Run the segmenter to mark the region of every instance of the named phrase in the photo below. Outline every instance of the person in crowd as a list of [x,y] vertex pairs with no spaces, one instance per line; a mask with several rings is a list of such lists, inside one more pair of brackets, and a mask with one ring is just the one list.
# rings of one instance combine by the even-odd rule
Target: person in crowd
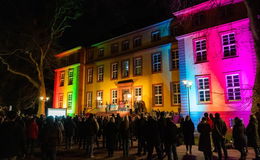
[[[216,141],[215,134],[216,133],[212,132],[212,136],[213,148],[214,146],[213,152],[217,152]],[[212,123],[213,123],[211,127],[213,128],[211,128],[213,131],[215,118],[214,116],[211,112],[209,115],[210,120],[211,118]]]
[[161,142],[160,137],[160,133],[158,123],[152,116],[149,116],[148,119],[147,124],[145,128],[145,132],[147,143],[147,149],[148,151],[147,160],[152,160],[152,156],[154,148],[156,149],[157,155],[159,160],[163,159],[162,158],[162,152],[160,144]]
[[168,158],[168,160],[178,160],[178,158],[176,150],[177,137],[178,131],[177,127],[173,121],[168,117],[166,120],[165,133],[165,147]]
[[247,150],[246,152],[247,143],[246,134],[246,130],[244,124],[243,125],[242,120],[237,117],[236,116],[234,120],[235,122],[235,123],[233,127],[232,134],[235,149],[236,149],[241,153],[240,160],[245,160],[246,158],[246,154]]
[[207,118],[204,116],[199,124],[198,123],[197,129],[200,134],[199,139],[198,150],[203,152],[205,160],[211,160],[213,159],[211,147],[211,136],[210,138],[211,129],[210,125],[207,121]]
[[165,143],[165,133],[166,123],[165,112],[160,112],[158,121],[158,125],[160,134],[160,138],[161,142],[160,143],[160,148],[163,150],[161,151],[165,151],[164,145]]
[[65,149],[71,149],[72,142],[73,136],[75,136],[76,125],[72,118],[68,116],[64,123],[65,133]]
[[[213,122],[213,121],[209,116],[207,112],[205,112],[204,115],[205,119],[206,117],[206,122],[210,125],[211,129],[213,129],[213,125],[214,127]],[[211,113],[211,115],[212,115],[212,114]]]
[[121,124],[120,129],[120,133],[122,138],[123,148],[123,155],[124,157],[128,157],[129,153],[129,146],[130,130],[129,117],[127,116],[125,116],[124,119]]
[[42,160],[56,160],[56,156],[57,148],[58,144],[60,144],[60,139],[59,135],[60,135],[59,131],[60,131],[56,125],[55,124],[54,117],[52,116],[48,116],[46,120],[46,124],[43,126],[42,127],[40,134],[40,139],[42,156]]
[[85,123],[85,118],[83,117],[81,118],[79,118],[79,123],[78,127],[79,133],[79,141],[78,146],[79,144],[79,149],[81,149],[81,146],[84,150],[86,146],[86,131],[87,133]]
[[[116,139],[116,149],[118,150],[122,149],[122,140],[121,133],[119,132],[117,132]],[[121,119],[119,112],[116,116],[115,121],[116,127],[117,125],[117,130],[119,131],[122,120],[122,117]]]
[[138,141],[138,148],[137,155],[141,156],[142,153],[142,151],[144,156],[146,153],[147,148],[146,144],[145,135],[145,127],[147,122],[143,114],[143,112],[140,116],[140,118],[136,118],[135,122],[136,126],[135,124],[136,128],[134,129],[136,129],[136,133]]
[[249,123],[246,129],[246,133],[248,140],[248,145],[249,147],[253,147],[255,152],[255,156],[257,160],[260,159],[260,139],[258,131],[258,122],[256,116],[252,115],[250,117]]
[[103,143],[102,141],[103,145],[103,148],[107,147],[106,146],[106,140],[105,129],[109,121],[108,120],[108,116],[107,116],[103,118],[103,128],[102,137]]
[[190,116],[186,116],[185,119],[185,120],[182,127],[183,127],[184,143],[186,146],[186,154],[192,154],[192,145],[196,144],[195,143],[194,138],[194,131],[195,129],[194,124],[191,119]]
[[222,150],[220,149],[223,149],[224,154],[224,158],[227,159],[228,157],[227,149],[226,148],[225,144],[226,138],[225,138],[227,131],[227,127],[225,122],[220,118],[220,114],[219,113],[215,113],[214,127],[212,132],[213,132],[217,149],[218,155],[218,159],[221,160],[222,158]]
[[113,157],[114,152],[116,143],[116,139],[115,135],[117,135],[118,129],[117,131],[117,126],[116,126],[114,117],[111,117],[108,123],[104,129],[104,133],[106,137],[106,145],[108,152],[108,157]]
[[99,129],[99,126],[97,121],[93,114],[90,114],[87,120],[86,121],[86,151],[87,157],[93,158],[94,156],[93,152],[94,148],[94,145],[97,133]]
[[[3,119],[1,119],[2,122],[0,126],[0,159],[15,160],[17,159],[17,157],[22,155],[22,157],[24,156],[25,152],[25,133],[23,128],[20,124],[16,122],[17,114],[15,111],[8,111],[7,114],[7,121],[3,121]],[[0,116],[3,117],[3,115]]]
[[29,155],[29,156],[34,154],[34,146],[36,141],[38,137],[39,131],[38,125],[37,125],[35,117],[34,117],[30,119],[29,120],[29,121],[26,127],[27,143],[27,155]]

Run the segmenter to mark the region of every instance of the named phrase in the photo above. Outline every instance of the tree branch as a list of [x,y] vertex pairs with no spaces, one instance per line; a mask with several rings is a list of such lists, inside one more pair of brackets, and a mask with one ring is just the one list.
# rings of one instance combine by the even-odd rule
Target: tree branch
[[39,88],[39,84],[30,77],[30,76],[20,72],[13,70],[7,62],[1,57],[0,58],[1,62],[5,65],[7,66],[7,70],[12,73],[16,75],[22,76],[23,77],[27,79],[34,87]]

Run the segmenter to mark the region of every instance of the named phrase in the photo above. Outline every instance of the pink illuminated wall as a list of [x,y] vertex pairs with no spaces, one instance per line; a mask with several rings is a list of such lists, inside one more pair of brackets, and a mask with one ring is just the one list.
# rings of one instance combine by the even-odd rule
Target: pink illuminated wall
[[[247,124],[252,105],[252,97],[253,93],[252,89],[254,84],[256,70],[255,59],[255,54],[252,37],[249,27],[249,18],[244,19],[195,32],[177,37],[179,44],[179,50],[183,50],[183,54],[180,52],[180,63],[183,64],[183,68],[186,72],[180,72],[181,81],[185,79],[194,82],[190,90],[190,98],[189,96],[191,114],[196,122],[200,118],[202,113],[207,112],[213,112],[211,113],[219,112],[226,121],[227,122],[232,118],[237,116],[242,118]],[[239,76],[241,99],[234,101],[229,101],[227,98],[227,87],[226,76],[231,74],[238,74]],[[210,87],[210,94],[211,98],[210,102],[204,103],[199,103],[198,86],[197,77],[204,76],[209,77]],[[222,36],[233,32],[235,36],[236,56],[226,58],[223,53]],[[196,59],[195,47],[194,42],[201,39],[206,39],[207,61],[200,63],[196,63],[195,59]],[[185,96],[188,92],[183,85],[182,88],[181,94]],[[183,98],[183,107],[188,107],[185,101],[188,102],[188,97]]]

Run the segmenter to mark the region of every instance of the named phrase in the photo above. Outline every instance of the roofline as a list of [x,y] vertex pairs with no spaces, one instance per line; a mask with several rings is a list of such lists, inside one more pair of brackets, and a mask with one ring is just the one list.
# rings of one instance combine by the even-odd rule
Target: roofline
[[185,14],[191,13],[195,11],[196,10],[202,11],[203,10],[207,10],[207,9],[219,7],[220,6],[213,3],[216,3],[221,4],[219,5],[224,6],[226,5],[238,3],[244,1],[242,0],[217,0],[217,3],[216,1],[216,0],[209,0],[207,1],[202,3],[186,8],[176,12],[171,13],[175,16],[179,16]]
[[79,64],[81,63],[77,63],[75,64],[71,64],[73,65],[66,66],[59,68],[54,69],[55,73],[56,72],[67,69],[68,68],[73,68],[81,65]]
[[131,34],[143,31],[148,29],[162,24],[168,22],[169,22],[174,18],[170,18],[170,19],[165,20],[161,22],[154,24],[151,25],[137,30],[135,30],[131,32],[126,33],[112,38],[111,39],[107,39],[107,40],[96,43],[91,45],[90,47],[95,47],[110,41],[121,38],[122,37],[124,37]]
[[55,55],[53,55],[57,58],[61,58],[67,56],[68,56],[77,52],[83,48],[82,46],[78,46],[78,47],[73,48],[69,50],[64,51],[64,52],[59,53]]

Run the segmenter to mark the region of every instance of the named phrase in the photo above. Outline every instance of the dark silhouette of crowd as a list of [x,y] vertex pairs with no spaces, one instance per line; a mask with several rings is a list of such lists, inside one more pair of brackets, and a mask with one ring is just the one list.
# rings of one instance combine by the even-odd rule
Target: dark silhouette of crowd
[[[150,113],[144,113],[128,115],[122,117],[118,114],[98,116],[93,114],[89,114],[82,116],[68,117],[54,117],[50,116],[45,118],[44,116],[37,117],[32,115],[22,116],[18,116],[16,112],[12,111],[0,111],[0,160],[15,160],[21,158],[28,157],[28,159],[33,156],[37,147],[41,149],[41,155],[43,160],[55,160],[58,146],[70,151],[73,146],[77,145],[78,149],[82,149],[86,151],[86,156],[90,158],[95,157],[95,148],[106,148],[108,157],[114,157],[114,150],[122,150],[122,157],[129,157],[129,148],[133,147],[134,141],[137,141],[137,146],[136,155],[139,156],[147,155],[147,160],[151,160],[154,158],[153,153],[155,149],[157,158],[161,160],[167,157],[168,160],[178,160],[178,156],[176,147],[180,145],[186,145],[186,155],[192,155],[192,147],[195,143],[194,133],[197,128],[199,136],[198,150],[203,152],[205,160],[213,160],[213,151],[218,153],[218,160],[229,158],[226,146],[226,134],[228,130],[226,124],[222,119],[219,113],[211,114],[205,113],[197,127],[194,124],[189,116],[183,117],[172,112],[164,112],[154,111]],[[245,160],[247,155],[248,147],[253,147],[258,160],[260,156],[260,140],[259,136],[260,130],[259,124],[260,116],[260,111],[253,115],[251,114],[249,124],[245,127],[242,120],[237,117],[234,120],[235,123],[232,129],[232,135],[234,148],[238,150],[241,154],[240,160]]]

